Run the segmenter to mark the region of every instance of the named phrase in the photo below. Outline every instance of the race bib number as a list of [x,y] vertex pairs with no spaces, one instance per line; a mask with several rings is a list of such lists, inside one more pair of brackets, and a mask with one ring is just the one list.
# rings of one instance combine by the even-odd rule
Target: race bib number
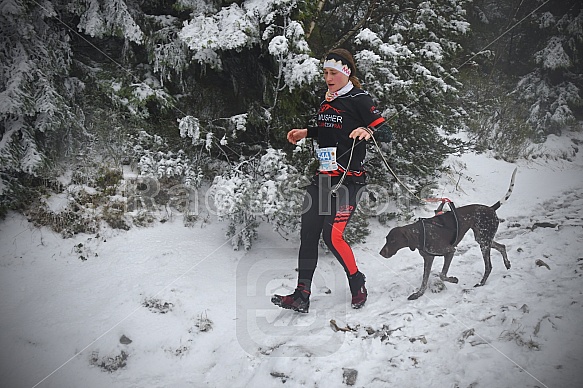
[[328,147],[326,148],[320,148],[316,150],[317,155],[319,162],[319,171],[333,171],[338,169],[338,165],[336,159],[336,153],[337,147]]

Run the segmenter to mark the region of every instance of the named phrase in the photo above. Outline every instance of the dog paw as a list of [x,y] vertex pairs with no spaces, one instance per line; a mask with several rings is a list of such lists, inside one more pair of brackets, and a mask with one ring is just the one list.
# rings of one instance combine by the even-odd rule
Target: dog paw
[[449,277],[440,275],[440,279],[445,282],[449,282],[452,283],[457,284],[458,282],[459,281],[457,277]]

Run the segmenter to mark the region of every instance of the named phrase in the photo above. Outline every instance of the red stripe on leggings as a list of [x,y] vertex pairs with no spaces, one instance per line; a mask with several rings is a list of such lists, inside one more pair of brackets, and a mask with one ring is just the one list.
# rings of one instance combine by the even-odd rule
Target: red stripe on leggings
[[347,218],[350,213],[338,213],[332,226],[331,241],[333,246],[339,254],[350,275],[352,275],[358,271],[354,255],[352,249],[344,239],[343,237],[343,233],[347,224]]

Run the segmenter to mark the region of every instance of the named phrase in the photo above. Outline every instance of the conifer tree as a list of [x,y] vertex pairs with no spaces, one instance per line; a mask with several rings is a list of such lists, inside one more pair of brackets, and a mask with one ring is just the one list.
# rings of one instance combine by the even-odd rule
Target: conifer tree
[[19,206],[18,202],[25,201],[16,194],[22,191],[24,182],[39,177],[47,165],[56,163],[74,147],[75,138],[82,131],[83,117],[79,112],[75,103],[83,84],[69,74],[73,54],[68,35],[64,32],[52,2],[41,2],[23,1],[19,2],[3,2],[0,17],[0,136],[0,208]]
[[[423,186],[433,177],[447,155],[458,150],[459,143],[444,136],[464,127],[465,113],[454,102],[460,85],[456,78],[455,59],[461,48],[460,42],[469,31],[469,24],[465,19],[465,0],[418,2],[414,1],[386,2],[330,1],[323,7],[311,39],[324,48],[342,44],[353,52],[357,61],[358,75],[362,80],[364,87],[375,99],[392,127],[394,136],[391,159],[397,173],[404,175],[412,188]],[[392,179],[379,171],[376,177],[387,183]]]
[[[449,153],[462,149],[448,135],[460,129],[470,129],[479,150],[494,145],[500,153],[517,157],[525,139],[542,140],[548,134],[570,126],[583,116],[581,94],[582,6],[577,2],[501,0],[364,1],[353,0],[179,1],[171,2],[113,0],[43,1],[2,1],[0,20],[0,209],[15,207],[24,187],[36,177],[48,177],[46,167],[57,167],[61,159],[73,157],[82,146],[103,163],[132,159],[140,174],[161,181],[175,182],[197,189],[204,178],[228,189],[233,212],[224,207],[222,217],[230,222],[235,245],[249,248],[260,221],[270,222],[281,235],[297,230],[299,195],[290,197],[289,207],[280,206],[278,195],[300,186],[300,181],[314,172],[309,141],[295,148],[284,139],[289,128],[305,127],[315,113],[326,86],[322,83],[320,60],[330,48],[341,46],[355,53],[359,77],[393,128],[393,145],[381,145],[394,170],[413,191],[429,183]],[[379,159],[378,150],[370,148],[370,181],[388,189],[396,184]],[[477,52],[522,18],[522,22],[485,51]],[[368,213],[354,218],[355,229],[366,230]],[[288,188],[276,176],[286,176]],[[249,201],[253,203],[258,212],[250,212]]]
[[474,31],[470,41],[466,43],[466,49],[472,56],[472,61],[461,71],[465,87],[464,107],[472,116],[468,129],[473,136],[478,149],[491,149],[503,158],[514,160],[520,157],[527,157],[530,144],[544,141],[549,133],[558,134],[564,128],[574,128],[583,115],[581,92],[583,85],[580,78],[581,56],[583,49],[583,6],[577,1],[558,2],[552,1],[523,2],[475,1],[469,8],[468,16]]

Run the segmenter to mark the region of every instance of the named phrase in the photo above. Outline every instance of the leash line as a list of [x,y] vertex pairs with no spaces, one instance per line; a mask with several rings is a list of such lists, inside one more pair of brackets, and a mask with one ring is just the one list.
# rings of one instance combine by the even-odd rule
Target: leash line
[[425,201],[422,199],[407,186],[402,181],[390,166],[383,153],[373,134],[371,134],[371,138],[373,141],[379,154],[381,157],[386,167],[391,174],[401,186],[405,188],[410,194],[421,202]]
[[[381,149],[374,136],[369,129],[367,129],[375,145],[377,150],[383,161],[385,166],[391,174],[402,187],[415,198],[421,202],[430,202],[426,199],[422,199],[407,186],[399,177],[391,167],[385,157]],[[348,152],[350,152],[348,167],[343,173],[340,181],[336,184],[332,190],[332,194],[336,192],[342,184],[347,174],[350,164],[355,146],[366,140],[361,139],[356,142],[356,138],[354,138],[351,148],[340,155],[340,156],[344,156]]]
[[[343,183],[348,173],[352,159],[353,154],[356,143],[356,137],[355,139],[354,137],[352,146],[351,146],[349,158],[347,167],[344,170],[340,180],[339,181],[332,189],[331,192],[332,195],[336,195],[337,192],[340,187]],[[343,155],[346,153],[342,154]]]

